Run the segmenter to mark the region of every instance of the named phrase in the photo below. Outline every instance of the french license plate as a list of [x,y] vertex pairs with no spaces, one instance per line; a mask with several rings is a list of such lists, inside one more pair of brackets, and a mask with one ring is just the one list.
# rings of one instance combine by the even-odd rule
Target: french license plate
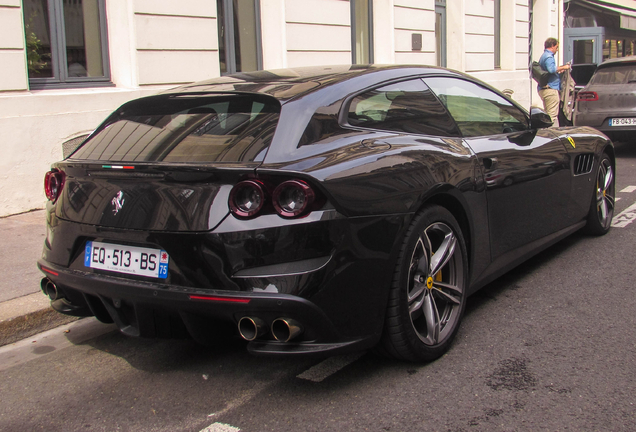
[[167,279],[168,271],[169,256],[166,251],[155,249],[137,247],[90,241],[86,243],[85,252],[84,265],[91,268],[111,271],[121,273]]
[[609,119],[609,126],[627,126],[636,125],[636,118],[613,118]]

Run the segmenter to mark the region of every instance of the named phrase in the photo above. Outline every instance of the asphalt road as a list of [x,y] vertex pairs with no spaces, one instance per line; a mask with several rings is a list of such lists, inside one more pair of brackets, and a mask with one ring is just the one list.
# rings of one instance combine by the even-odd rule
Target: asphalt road
[[[634,294],[636,229],[636,209],[618,218],[626,223],[600,238],[574,234],[470,297],[463,325],[451,350],[439,360],[428,364],[399,363],[367,353],[324,360],[257,358],[247,354],[241,341],[206,349],[188,341],[142,340],[128,338],[93,320],[83,320],[0,349],[0,431],[188,431],[224,432],[249,431],[589,431],[633,431],[636,423],[636,298]],[[617,192],[617,215],[636,203],[636,145],[617,145],[618,161]]]

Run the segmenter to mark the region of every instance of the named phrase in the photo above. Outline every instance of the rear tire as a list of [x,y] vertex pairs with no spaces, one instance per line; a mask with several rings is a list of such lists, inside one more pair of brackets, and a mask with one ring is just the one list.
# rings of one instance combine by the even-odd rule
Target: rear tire
[[380,351],[395,358],[412,361],[432,361],[444,354],[449,348],[458,330],[465,306],[466,298],[468,269],[466,248],[462,233],[456,220],[448,210],[439,206],[429,206],[419,213],[411,224],[401,249],[390,293]]
[[586,232],[593,235],[603,235],[607,233],[611,226],[615,205],[615,177],[614,168],[611,160],[607,154],[603,154],[596,172],[596,181],[591,203],[587,219]]

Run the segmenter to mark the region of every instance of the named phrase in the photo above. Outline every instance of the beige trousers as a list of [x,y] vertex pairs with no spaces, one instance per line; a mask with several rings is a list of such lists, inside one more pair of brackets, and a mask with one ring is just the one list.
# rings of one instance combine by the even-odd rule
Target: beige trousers
[[552,127],[559,127],[558,113],[560,101],[560,96],[558,90],[547,88],[549,89],[542,89],[538,92],[543,102],[545,111],[551,118],[553,122]]

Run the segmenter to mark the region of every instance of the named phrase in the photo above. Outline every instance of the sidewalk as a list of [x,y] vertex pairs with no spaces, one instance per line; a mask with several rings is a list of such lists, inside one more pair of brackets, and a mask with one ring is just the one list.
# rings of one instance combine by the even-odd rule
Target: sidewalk
[[67,317],[52,310],[49,306],[49,299],[40,291],[40,281],[44,275],[37,269],[36,262],[41,254],[46,232],[45,214],[42,210],[11,216],[0,219],[0,270],[3,276],[0,286],[0,346],[12,343],[38,333],[77,319],[73,317]]

